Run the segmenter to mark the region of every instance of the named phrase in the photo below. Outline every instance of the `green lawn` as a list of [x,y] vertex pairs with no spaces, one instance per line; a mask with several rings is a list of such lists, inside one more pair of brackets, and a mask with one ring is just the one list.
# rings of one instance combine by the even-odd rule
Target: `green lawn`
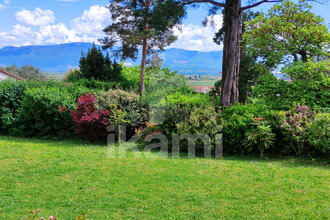
[[112,158],[108,156],[109,149],[103,146],[95,146],[69,141],[50,141],[5,137],[0,137],[0,219],[21,219],[27,217],[30,209],[41,209],[41,216],[55,215],[60,219],[74,219],[78,214],[87,213],[89,219],[110,219],[114,218],[127,219],[232,219],[254,218],[259,219],[329,219],[330,212],[329,166],[307,162],[303,163],[296,160],[262,160],[250,158],[227,158],[219,160],[211,159],[169,159],[154,157],[153,159],[128,157],[124,158]]

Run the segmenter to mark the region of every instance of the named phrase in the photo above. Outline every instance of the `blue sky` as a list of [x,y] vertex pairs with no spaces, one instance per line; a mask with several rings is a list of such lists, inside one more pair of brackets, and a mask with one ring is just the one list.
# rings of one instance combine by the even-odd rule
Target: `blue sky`
[[[106,27],[111,22],[110,13],[104,6],[108,4],[109,0],[0,0],[0,17],[1,21],[0,30],[0,48],[7,46],[40,45],[58,44],[72,42],[94,42],[103,36],[102,28]],[[203,28],[201,23],[207,15],[207,11],[205,6],[201,6],[200,8],[188,10],[187,18],[184,20],[184,24],[181,32],[177,30],[175,32],[179,38],[171,47],[193,50],[204,51],[209,51],[220,50],[221,46],[216,45],[212,41],[213,36],[217,29],[221,28],[222,18],[219,14],[215,18],[215,27],[208,26]],[[330,7],[329,3],[324,5],[312,3],[313,7],[312,11],[316,14],[324,18],[326,24],[330,29]],[[256,10],[266,12],[273,4],[268,4],[260,5]]]

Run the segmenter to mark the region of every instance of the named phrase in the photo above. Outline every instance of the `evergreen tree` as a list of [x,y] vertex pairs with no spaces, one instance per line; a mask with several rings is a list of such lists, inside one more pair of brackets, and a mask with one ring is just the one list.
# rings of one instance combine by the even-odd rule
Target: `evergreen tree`
[[164,47],[168,46],[177,39],[172,29],[176,25],[180,23],[185,13],[182,5],[178,5],[174,0],[111,0],[108,8],[111,12],[113,23],[103,30],[107,36],[103,39],[98,40],[103,44],[103,49],[112,48],[120,42],[121,46],[119,49],[114,51],[116,56],[121,56],[122,59],[130,58],[135,59],[137,58],[138,50],[139,46],[142,46],[142,55],[140,77],[140,96],[145,89],[145,72],[147,60],[147,56],[155,52],[155,48],[164,51]]
[[97,48],[95,44],[93,44],[93,48],[89,49],[86,55],[82,54],[81,58],[79,62],[80,63],[80,67],[81,77],[88,79],[92,79],[93,78],[97,80],[104,81],[116,81],[120,79],[121,71],[121,66],[115,62],[113,64],[111,61],[108,52],[105,58],[103,54],[100,49],[101,48]]

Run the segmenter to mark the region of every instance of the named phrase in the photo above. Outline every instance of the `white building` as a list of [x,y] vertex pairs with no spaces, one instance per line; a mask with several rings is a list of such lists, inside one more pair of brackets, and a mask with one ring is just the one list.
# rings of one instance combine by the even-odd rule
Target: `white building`
[[10,78],[17,80],[24,80],[23,78],[15,74],[5,70],[5,69],[0,68],[0,81]]

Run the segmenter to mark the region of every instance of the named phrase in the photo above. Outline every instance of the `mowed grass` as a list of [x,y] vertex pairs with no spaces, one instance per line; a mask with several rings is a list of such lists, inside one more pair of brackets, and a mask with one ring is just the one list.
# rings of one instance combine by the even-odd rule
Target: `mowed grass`
[[19,219],[26,218],[32,209],[41,209],[41,216],[47,217],[53,214],[60,219],[74,219],[80,214],[86,213],[90,219],[224,219],[329,219],[330,214],[329,193],[329,167],[325,165],[298,162],[298,160],[262,160],[250,158],[200,159],[189,159],[185,158],[177,159],[155,157],[151,158],[136,158],[129,155],[125,158],[109,158],[109,149],[104,146],[94,146],[71,141],[48,141],[33,139],[25,139],[0,136],[0,219]]

